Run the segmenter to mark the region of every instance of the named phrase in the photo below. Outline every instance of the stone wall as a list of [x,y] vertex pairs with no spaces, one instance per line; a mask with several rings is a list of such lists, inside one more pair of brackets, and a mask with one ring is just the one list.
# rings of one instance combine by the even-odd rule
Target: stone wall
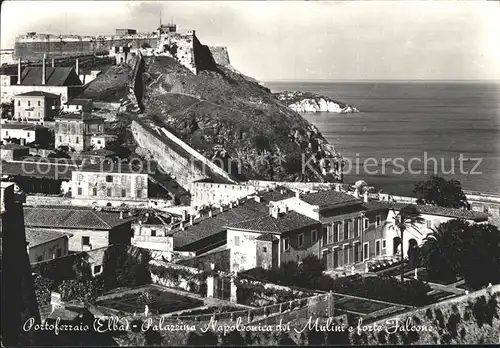
[[231,184],[227,184],[204,182],[193,182],[191,192],[192,197],[191,204],[192,207],[200,207],[206,205],[219,206],[229,204],[229,203],[256,193],[257,191],[255,187],[249,185]]
[[227,66],[231,64],[230,61],[228,53],[227,47],[223,46],[209,46],[210,51],[217,65]]
[[339,189],[339,191],[343,184],[339,183],[310,182],[284,182],[274,181],[254,180],[250,180],[241,184],[245,185],[252,186],[259,190],[269,189],[273,189],[277,187],[282,186],[294,191],[298,190],[303,192],[324,190]]
[[140,120],[134,120],[131,125],[131,129],[135,140],[139,146],[149,151],[152,157],[156,160],[163,170],[171,176],[186,190],[190,192],[192,189],[192,183],[204,179],[210,179],[210,174],[217,175],[229,181],[234,182],[225,171],[213,163],[174,135],[163,128],[159,128],[153,129],[154,125],[149,125]]

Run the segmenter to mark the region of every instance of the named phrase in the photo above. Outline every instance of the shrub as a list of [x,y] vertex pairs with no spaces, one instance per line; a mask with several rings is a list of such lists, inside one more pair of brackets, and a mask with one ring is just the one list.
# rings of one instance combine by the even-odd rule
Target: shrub
[[452,313],[454,314],[451,314],[449,318],[448,317],[447,329],[451,336],[453,338],[457,337],[457,326],[461,319],[460,315],[456,313]]
[[440,329],[445,327],[444,321],[444,317],[442,311],[438,308],[434,310],[435,316],[437,321],[438,321]]

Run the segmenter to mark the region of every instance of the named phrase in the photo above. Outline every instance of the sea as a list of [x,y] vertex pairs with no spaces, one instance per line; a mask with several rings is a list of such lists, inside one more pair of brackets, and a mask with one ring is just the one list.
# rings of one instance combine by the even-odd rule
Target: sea
[[330,82],[269,81],[262,83],[274,92],[291,91],[302,91],[311,92],[350,104],[359,109],[359,113],[344,114],[326,113],[303,113],[303,117],[316,126],[324,136],[346,159],[344,182],[351,183],[361,180],[380,191],[398,195],[411,195],[415,183],[424,180],[433,174],[460,181],[464,189],[488,192],[500,192],[500,81],[459,81],[380,81]]

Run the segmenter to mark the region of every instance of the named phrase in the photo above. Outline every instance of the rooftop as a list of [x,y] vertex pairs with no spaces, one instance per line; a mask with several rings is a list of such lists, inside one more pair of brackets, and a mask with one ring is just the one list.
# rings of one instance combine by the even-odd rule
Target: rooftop
[[102,148],[102,149],[93,150],[89,151],[80,152],[80,155],[85,156],[111,156],[116,155],[116,153],[110,150]]
[[362,200],[351,195],[341,192],[334,190],[330,190],[326,191],[321,191],[312,193],[308,193],[300,194],[300,199],[305,202],[309,204],[318,206],[323,207],[334,205],[361,203]]
[[24,215],[25,225],[31,227],[46,227],[70,229],[78,229],[109,230],[115,227],[129,222],[135,219],[135,217],[125,217],[120,220],[120,213],[116,212],[101,211],[80,207],[43,206],[43,207],[38,206],[36,207],[24,207]]
[[55,163],[47,163],[48,161],[39,162],[33,161],[22,161],[8,162],[2,161],[1,166],[3,175],[16,176],[23,176],[39,178],[44,178],[60,180],[71,180],[72,176],[72,171],[77,169],[79,166],[73,164]]
[[[73,73],[75,78],[79,78],[77,77],[73,67],[46,67],[46,80],[45,85],[50,86],[65,86],[70,84],[70,77]],[[27,67],[22,71],[21,78],[21,85],[30,86],[38,85],[42,85],[41,81],[42,79],[42,67]]]
[[88,114],[76,113],[63,114],[65,113],[54,116],[56,120],[80,120],[85,121],[98,120],[104,122],[104,118]]
[[[452,208],[442,207],[431,205],[415,205],[418,209],[421,214],[425,214],[432,215],[442,216],[459,219],[464,219],[476,221],[476,222],[485,221],[488,219],[488,215],[484,213],[470,210],[456,208]],[[363,203],[368,210],[388,209],[392,209],[399,210],[408,205],[413,205],[413,204],[393,202],[379,201],[372,201],[367,203]]]
[[60,98],[60,96],[55,94],[41,91],[31,91],[29,92],[28,92],[16,95],[17,96],[39,96],[49,98],[56,99]]
[[178,229],[171,230],[174,234],[174,249],[180,249],[185,247],[202,239],[216,235],[228,229],[224,227],[242,221],[250,220],[269,215],[268,202],[290,198],[290,194],[282,194],[278,191],[273,191],[259,195],[261,201],[257,203],[254,199],[250,199],[231,209],[221,212],[214,211],[213,217],[207,217],[200,220],[195,220],[193,225],[186,226],[184,230]]
[[144,165],[135,164],[134,162],[126,163],[117,162],[113,162],[108,159],[102,162],[94,164],[90,164],[86,165],[79,169],[80,172],[88,172],[111,173],[138,174],[147,174],[147,167]]
[[34,228],[26,228],[26,239],[29,247],[33,247],[58,239],[67,237],[71,237],[72,235],[68,233],[59,232],[52,230],[48,229]]
[[241,221],[225,226],[227,228],[248,231],[264,233],[281,234],[303,228],[309,226],[313,226],[321,223],[294,211],[290,211],[275,218],[269,215],[262,216],[257,218]]
[[64,103],[67,105],[88,105],[93,103],[92,99],[88,99],[76,98]]
[[29,147],[11,143],[12,144],[8,144],[2,145],[1,144],[0,149],[5,150],[10,150],[25,149],[29,150]]
[[10,122],[8,123],[3,123],[0,128],[5,129],[13,129],[32,130],[41,129],[45,129],[47,128],[41,125],[35,125],[27,123]]

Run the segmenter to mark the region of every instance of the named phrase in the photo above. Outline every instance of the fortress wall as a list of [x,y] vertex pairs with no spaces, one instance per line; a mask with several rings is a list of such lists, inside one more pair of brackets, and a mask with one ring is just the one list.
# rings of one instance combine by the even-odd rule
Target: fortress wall
[[154,52],[155,55],[160,55],[173,57],[181,64],[187,68],[195,74],[197,73],[197,67],[195,63],[195,53],[194,46],[195,38],[194,34],[187,34],[169,33],[171,34],[162,35],[159,40],[158,43]]
[[216,63],[216,64],[224,66],[231,65],[228,52],[227,47],[223,46],[209,46],[209,49]]
[[146,126],[141,122],[133,121],[131,125],[131,129],[135,140],[139,146],[147,149],[162,168],[166,172],[173,176],[180,186],[190,192],[192,182],[207,178],[207,175],[197,168],[191,163],[190,159],[183,156],[161,139],[153,130]]

